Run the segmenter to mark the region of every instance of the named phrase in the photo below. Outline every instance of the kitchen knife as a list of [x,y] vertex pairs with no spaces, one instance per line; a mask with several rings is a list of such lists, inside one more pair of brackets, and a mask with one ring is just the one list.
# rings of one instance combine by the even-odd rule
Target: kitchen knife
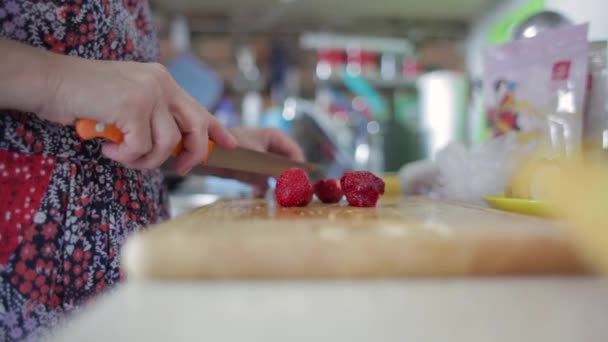
[[[302,168],[310,172],[318,169],[317,164],[305,163],[299,162],[273,154],[260,152],[240,147],[233,149],[226,149],[217,145],[211,140],[209,140],[207,158],[200,163],[210,166],[227,169],[247,172],[270,176],[277,177],[287,169],[295,167]],[[121,143],[124,137],[122,132],[116,127],[112,125],[107,125],[93,120],[85,119],[78,119],[75,126],[77,134],[81,139],[86,140],[97,138],[103,138],[117,144]],[[177,156],[183,150],[183,142],[180,142],[173,151],[173,155]]]

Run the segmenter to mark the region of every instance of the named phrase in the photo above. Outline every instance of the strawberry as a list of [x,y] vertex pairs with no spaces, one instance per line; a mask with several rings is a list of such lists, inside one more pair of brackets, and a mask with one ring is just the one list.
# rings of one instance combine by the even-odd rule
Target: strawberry
[[305,171],[299,168],[292,168],[283,172],[278,178],[275,190],[275,196],[279,205],[286,207],[293,207],[298,206],[302,207],[308,205],[312,200],[313,192],[313,188]]
[[385,186],[384,181],[370,172],[364,171],[353,171],[344,174],[340,181],[344,194],[345,194],[349,204],[356,207],[374,207],[382,194],[383,196]]
[[343,193],[339,181],[336,179],[322,179],[313,185],[315,195],[324,203],[336,203],[340,201],[343,196]]

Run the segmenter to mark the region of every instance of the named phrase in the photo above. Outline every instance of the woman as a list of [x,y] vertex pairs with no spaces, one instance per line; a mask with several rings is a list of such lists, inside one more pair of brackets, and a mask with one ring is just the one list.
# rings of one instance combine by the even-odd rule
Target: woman
[[[121,276],[118,255],[121,245],[130,233],[167,218],[166,196],[161,187],[162,177],[158,169],[170,156],[172,148],[183,138],[186,150],[175,160],[175,169],[182,175],[188,173],[205,157],[208,136],[227,149],[239,145],[302,159],[302,153],[292,141],[274,130],[227,130],[194,100],[178,87],[163,67],[152,62],[157,60],[157,45],[148,5],[144,0],[70,0],[66,1],[2,0],[0,4],[0,107],[8,110],[0,110],[0,225],[0,340],[37,339],[65,313],[76,309],[89,298],[118,282]],[[77,118],[88,118],[118,126],[125,134],[124,142],[118,145],[95,141],[81,142],[71,126]],[[248,179],[247,175],[234,174],[230,176]]]

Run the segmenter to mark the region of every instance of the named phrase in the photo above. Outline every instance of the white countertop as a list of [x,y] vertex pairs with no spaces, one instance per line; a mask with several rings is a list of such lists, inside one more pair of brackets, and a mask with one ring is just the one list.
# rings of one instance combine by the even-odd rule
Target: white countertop
[[100,300],[71,321],[69,326],[57,333],[56,340],[65,342],[78,341],[278,341],[329,341],[334,342],[381,341],[464,341],[468,342],[513,341],[555,342],[568,341],[608,341],[608,281],[590,278],[510,278],[434,280],[326,281],[289,281],[165,283],[127,284]]

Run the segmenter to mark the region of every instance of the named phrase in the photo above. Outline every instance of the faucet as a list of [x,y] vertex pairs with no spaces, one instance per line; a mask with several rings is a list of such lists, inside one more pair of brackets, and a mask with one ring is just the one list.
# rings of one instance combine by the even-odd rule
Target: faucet
[[309,161],[321,165],[320,173],[312,176],[319,178],[323,177],[340,178],[344,172],[352,170],[369,170],[375,172],[382,172],[383,158],[380,130],[380,125],[375,121],[370,121],[357,111],[349,111],[349,124],[333,119],[331,114],[323,111],[314,102],[300,98],[290,97],[285,100],[282,114],[284,119],[292,122],[292,136],[302,147],[306,157]]

